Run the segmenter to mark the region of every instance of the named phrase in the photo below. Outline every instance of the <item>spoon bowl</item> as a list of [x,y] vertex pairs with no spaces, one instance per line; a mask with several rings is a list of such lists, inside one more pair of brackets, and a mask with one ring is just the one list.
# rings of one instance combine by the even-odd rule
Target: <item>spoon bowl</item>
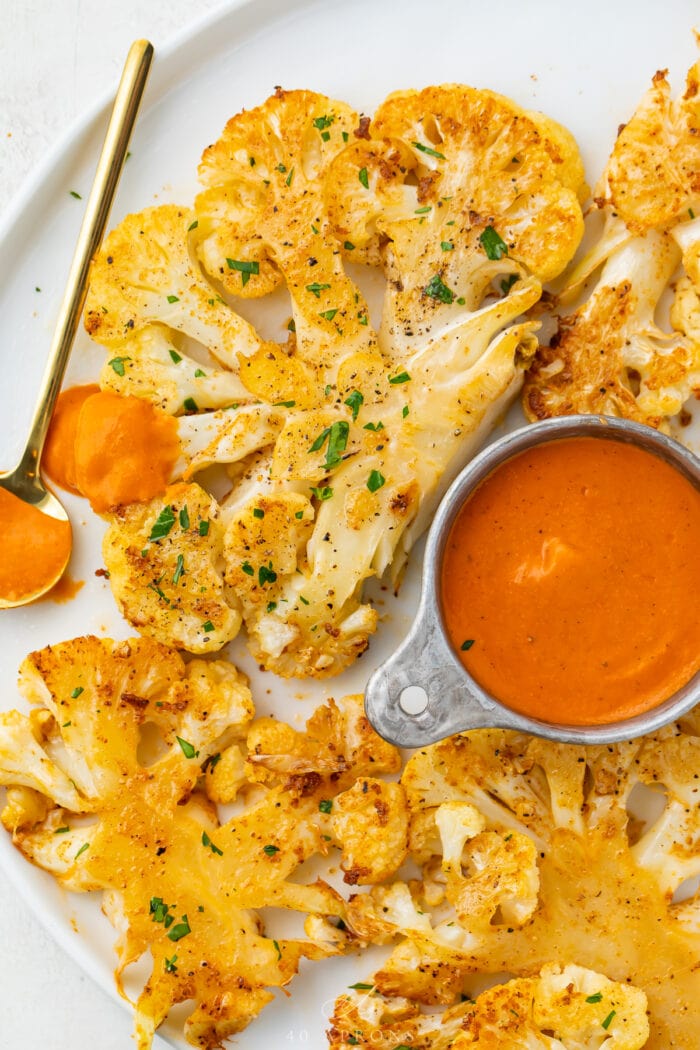
[[59,527],[56,531],[64,535],[60,537],[64,542],[54,547],[57,555],[51,571],[44,574],[40,585],[32,587],[31,592],[11,597],[0,593],[0,609],[19,607],[40,598],[54,587],[64,573],[70,559],[72,544],[72,533],[69,517],[65,509],[57,497],[45,487],[40,476],[29,478],[19,467],[13,471],[0,474],[0,488],[21,500],[26,505],[29,518],[33,509],[59,524],[68,526],[68,533]]

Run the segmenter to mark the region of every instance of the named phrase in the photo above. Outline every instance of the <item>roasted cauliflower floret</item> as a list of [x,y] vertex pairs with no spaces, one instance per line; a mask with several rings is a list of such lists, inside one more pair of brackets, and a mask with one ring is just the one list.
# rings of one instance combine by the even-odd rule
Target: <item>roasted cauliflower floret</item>
[[197,221],[192,210],[174,205],[160,205],[128,216],[109,234],[92,265],[85,317],[86,329],[93,339],[123,357],[128,356],[130,336],[156,323],[190,337],[209,351],[218,361],[234,370],[238,368],[238,352],[248,356],[257,350],[261,342],[254,329],[228,306],[202,275],[190,255],[190,243]]
[[408,848],[408,815],[403,788],[399,784],[387,783],[375,778],[360,778],[349,790],[337,796],[333,804],[331,826],[334,836],[341,844],[343,853],[341,863],[345,882],[352,885],[374,884],[385,880],[399,869],[406,857]]
[[639,1050],[647,1044],[649,1029],[646,1013],[646,997],[639,989],[610,981],[602,975],[575,965],[561,966],[550,964],[545,966],[537,977],[514,979],[505,984],[498,984],[442,1014],[421,1013],[412,1004],[395,1005],[374,993],[370,983],[368,994],[344,995],[336,1001],[329,1038],[330,1047],[335,1050],[351,1045],[392,1047],[397,1044],[433,1050],[543,1050],[582,1050],[586,1048],[606,1050]]
[[142,633],[195,653],[216,652],[238,633],[241,623],[236,598],[226,587],[222,577],[223,533],[218,503],[197,485],[180,483],[170,487],[164,496],[145,504],[131,504],[114,514],[103,541],[103,555],[114,597],[125,618]]

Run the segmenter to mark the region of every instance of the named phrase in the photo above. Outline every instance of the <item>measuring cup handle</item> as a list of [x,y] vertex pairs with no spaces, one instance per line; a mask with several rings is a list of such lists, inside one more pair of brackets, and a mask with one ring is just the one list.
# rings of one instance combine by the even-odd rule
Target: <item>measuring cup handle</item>
[[452,734],[475,728],[492,727],[500,721],[495,704],[484,695],[472,689],[469,679],[448,647],[441,629],[428,609],[417,618],[407,638],[399,648],[370,678],[365,691],[365,710],[370,723],[383,738],[400,747],[415,748],[427,745]]

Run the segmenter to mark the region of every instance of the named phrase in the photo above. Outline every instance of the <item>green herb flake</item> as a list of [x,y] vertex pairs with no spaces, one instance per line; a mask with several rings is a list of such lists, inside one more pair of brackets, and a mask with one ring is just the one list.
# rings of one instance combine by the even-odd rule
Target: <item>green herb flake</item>
[[182,507],[179,513],[179,521],[180,527],[184,530],[189,529],[190,525],[190,520],[187,505]]
[[343,403],[351,409],[353,421],[356,421],[360,408],[364,401],[364,397],[360,391],[354,390]]
[[454,251],[454,243],[451,241],[441,241],[441,247],[442,251]]
[[474,644],[474,639],[468,639],[462,642],[460,647],[461,651],[469,651]]
[[333,805],[333,801],[329,799],[329,800],[324,799],[319,802],[319,811],[325,814],[330,814],[332,810]]
[[378,470],[373,469],[370,473],[366,484],[369,491],[373,493],[377,491],[384,486],[386,479]]
[[693,209],[690,206],[688,209],[688,213],[690,218],[693,219],[695,218],[695,214]]
[[358,174],[358,178],[360,182],[365,189],[369,189],[369,184],[367,168],[363,167]]
[[409,414],[409,407],[408,405],[404,405],[402,411],[402,416],[403,418],[407,418]]
[[173,926],[169,931],[167,935],[171,941],[176,942],[180,940],[191,933],[191,929],[189,924],[187,915],[183,915],[181,918],[181,922]]
[[67,833],[71,830],[69,826],[63,826],[59,828],[54,830],[54,834],[62,834]]
[[330,486],[319,487],[311,486],[310,490],[315,497],[321,501],[326,501],[332,498],[333,494],[333,490]]
[[324,283],[313,282],[312,284],[306,286],[306,290],[314,294],[316,298],[320,298],[320,292],[324,290],[330,289],[331,285]]
[[609,1028],[616,1014],[616,1010],[611,1010],[604,1020],[601,1022],[601,1026],[606,1030]]
[[456,301],[458,305],[464,306],[466,302],[465,298],[463,297],[459,297]]
[[446,160],[446,157],[441,153],[419,142],[414,141],[412,144],[415,148],[424,153],[437,159]]
[[189,397],[184,400],[183,405],[184,409],[188,412],[198,412],[198,406],[196,402],[192,397]]
[[343,245],[344,249],[348,251],[352,251],[355,250],[355,245],[351,242],[348,240],[346,240]]
[[312,231],[315,235],[319,235],[319,230],[312,222],[311,227]]
[[77,860],[81,855],[83,853],[89,848],[89,843],[84,843],[79,849],[75,855],[75,860]]
[[249,576],[254,576],[254,570],[252,566],[249,562],[245,561],[241,564],[241,568],[244,573]]
[[194,373],[194,378],[199,378],[206,377],[206,372],[201,369],[202,368],[197,368]]
[[70,727],[72,725],[72,721],[70,720],[65,722],[64,722],[61,727],[64,728]]
[[197,228],[198,228],[198,220],[196,219],[189,225],[187,233],[188,232],[190,232]]
[[230,269],[241,272],[241,279],[243,288],[248,283],[250,276],[259,274],[259,262],[254,260],[236,260],[227,258],[227,264]]
[[177,954],[174,954],[172,958],[165,958],[164,963],[164,968],[167,973],[177,973],[177,965],[176,967]]
[[73,689],[71,693],[71,698],[76,699],[84,692],[84,687],[80,687],[78,686]]
[[286,186],[288,187],[291,185],[293,178],[295,170],[293,166],[290,170],[288,175],[285,181]]
[[175,571],[172,578],[172,584],[177,585],[184,572],[184,558],[182,554],[178,554]]
[[81,200],[82,198],[81,194],[74,190],[70,190],[69,192],[72,197],[76,199]]
[[308,599],[307,599],[302,595],[300,593],[299,598],[300,602],[301,601],[303,605],[307,606],[310,604]]
[[185,758],[190,759],[197,757],[199,753],[190,742],[187,741],[176,735],[176,739],[180,747]]
[[428,213],[432,210],[432,206],[423,206],[418,208],[414,210],[414,214],[423,215]]
[[171,294],[167,296],[167,301],[170,305],[174,303],[179,302],[179,297],[175,295]]
[[108,364],[118,376],[123,377],[125,374],[124,362],[131,360],[131,358],[127,356],[123,357],[116,357],[108,361]]
[[319,312],[319,316],[325,320],[332,321],[338,312],[337,308],[335,309],[330,309],[326,311]]
[[597,992],[587,997],[585,1001],[588,1004],[595,1004],[603,1000],[603,996],[601,992]]
[[328,438],[328,443],[326,454],[325,466],[330,469],[338,465],[342,459],[341,453],[346,449],[349,432],[349,424],[345,421],[336,421],[331,425]]
[[405,371],[395,376],[389,378],[389,383],[392,385],[399,385],[408,382],[411,378],[409,374]]
[[273,407],[280,407],[293,408],[296,404],[295,400],[290,400],[286,401],[279,401],[273,404]]
[[268,844],[263,847],[263,852],[268,856],[273,856],[279,851],[279,847],[271,844]]
[[295,322],[292,318],[288,323],[287,326],[287,330],[291,332],[292,333],[296,333],[296,327]]
[[202,844],[206,847],[210,848],[213,854],[220,856],[223,856],[223,851],[216,846],[212,841],[205,830],[202,834]]
[[267,605],[266,610],[267,613],[270,613],[274,611],[277,607],[277,602],[273,601],[269,601]]
[[253,516],[257,519],[263,519],[265,516],[265,511],[262,509],[257,507],[253,509]]
[[369,991],[373,990],[375,986],[371,984],[361,982],[357,982],[347,987],[353,990],[358,990]]
[[149,537],[149,542],[155,542],[165,537],[169,534],[175,523],[175,517],[171,506],[167,505],[162,510],[152,527]]
[[488,258],[493,261],[499,260],[504,256],[508,256],[508,249],[506,244],[494,228],[488,225],[480,236],[479,239]]
[[169,354],[173,363],[177,364],[182,361],[181,355],[174,350],[170,348]]
[[349,133],[343,130],[342,135],[342,137],[345,144],[349,141]]
[[424,294],[436,301],[445,304],[452,304],[456,295],[442,280],[439,274],[435,274],[423,290]]
[[275,939],[273,939],[273,945],[277,953],[278,960],[282,959],[282,954],[278,941]]
[[200,536],[204,537],[208,535],[210,524],[209,520],[200,520],[198,527],[198,531]]
[[258,581],[260,586],[264,586],[268,583],[274,583],[277,579],[277,573],[273,570],[271,561],[268,566],[260,565],[258,572]]
[[211,620],[207,620],[202,624],[202,628],[205,633],[210,633],[215,630],[214,626]]
[[362,428],[370,431],[377,432],[384,429],[384,424],[380,421],[376,423],[372,422],[366,423]]
[[287,173],[287,169],[286,167],[283,163],[279,163],[276,167],[277,168],[274,169],[283,174]]
[[508,294],[508,293],[512,287],[517,281],[519,279],[517,274],[510,274],[507,278],[503,279],[500,283],[501,290],[504,295]]
[[295,515],[294,515],[297,520],[301,520],[303,518],[303,514],[304,514],[303,510],[299,510],[301,511],[295,512]]

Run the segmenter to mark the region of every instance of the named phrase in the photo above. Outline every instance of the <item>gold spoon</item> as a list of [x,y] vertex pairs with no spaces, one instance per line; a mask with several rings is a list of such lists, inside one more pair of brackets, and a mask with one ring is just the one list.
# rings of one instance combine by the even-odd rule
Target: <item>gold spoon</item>
[[[72,548],[72,539],[68,515],[60,502],[45,486],[40,474],[41,455],[56,399],[59,391],[86,297],[90,263],[100,244],[123,165],[153,56],[153,47],[147,40],[137,40],[131,46],[124,67],[77,242],[62,303],[26,445],[18,465],[11,471],[0,474],[0,488],[10,495],[10,499],[1,492],[6,513],[8,505],[20,510],[11,497],[23,502],[22,521],[26,520],[26,545],[27,573],[19,585],[10,585],[0,572],[0,609],[24,605],[40,597],[56,584],[66,569]],[[45,535],[47,547],[54,542],[53,563],[47,567],[46,578],[38,579],[39,547]],[[55,536],[48,535],[53,526],[39,518],[38,513],[55,522]],[[12,542],[5,548],[4,557],[11,557]],[[0,536],[6,530],[0,513]],[[36,563],[32,567],[33,545]]]

